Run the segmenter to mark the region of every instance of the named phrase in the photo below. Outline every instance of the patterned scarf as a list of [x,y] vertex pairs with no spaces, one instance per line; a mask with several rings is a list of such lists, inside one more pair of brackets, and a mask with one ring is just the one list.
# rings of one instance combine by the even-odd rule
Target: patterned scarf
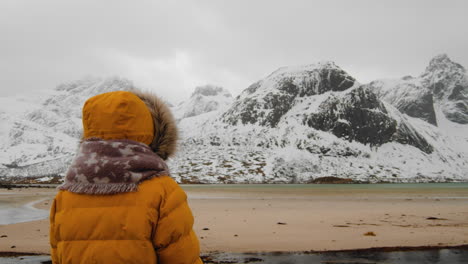
[[169,175],[169,171],[165,162],[146,145],[142,143],[130,140],[104,140],[97,138],[91,138],[86,140],[81,144],[78,152],[67,172],[64,183],[58,189],[84,194],[112,194],[137,191],[139,183],[157,176],[165,175]]

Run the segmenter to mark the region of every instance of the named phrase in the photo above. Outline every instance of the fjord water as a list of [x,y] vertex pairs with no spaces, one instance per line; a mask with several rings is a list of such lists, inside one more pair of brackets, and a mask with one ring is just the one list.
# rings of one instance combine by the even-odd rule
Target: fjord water
[[[349,195],[361,198],[367,194],[377,194],[384,197],[388,194],[390,198],[429,198],[464,199],[468,199],[468,181],[461,183],[428,183],[374,184],[199,184],[181,185],[183,189],[194,193],[193,198],[203,198],[196,195],[197,192],[204,193],[233,194],[227,198],[252,198],[249,194],[268,199],[268,195],[282,194],[283,195],[291,194],[291,198],[299,196],[303,198],[311,196],[331,196]],[[204,198],[223,198],[218,196],[208,196]]]
[[292,189],[312,189],[316,190],[325,189],[342,189],[340,188],[355,190],[384,189],[453,189],[468,188],[468,182],[454,182],[452,183],[392,183],[362,184],[181,184],[184,188],[191,189],[200,189],[216,187],[222,189],[239,189],[237,188],[246,189],[285,189],[283,188]]
[[[37,220],[46,219],[49,214],[48,210],[44,210],[34,207],[34,205],[40,203],[48,198],[47,194],[39,193],[35,193],[29,194],[24,196],[19,193],[15,191],[6,191],[0,189],[0,225],[5,225],[17,223],[33,221]],[[15,197],[4,198],[15,194],[15,192],[19,195]]]
[[4,225],[31,221],[44,219],[48,217],[49,213],[48,211],[35,208],[34,204],[38,203],[46,199],[42,199],[32,202],[30,202],[19,207],[13,207],[4,201],[0,201],[0,225]]

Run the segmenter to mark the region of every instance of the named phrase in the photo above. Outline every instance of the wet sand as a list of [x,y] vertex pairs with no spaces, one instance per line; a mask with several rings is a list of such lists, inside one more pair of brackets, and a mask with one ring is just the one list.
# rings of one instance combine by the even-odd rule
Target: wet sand
[[[28,217],[36,218],[34,217],[43,216],[44,220],[30,221],[6,225],[0,225],[0,252],[16,252],[49,253],[48,244],[48,213],[53,198],[57,191],[53,188],[16,188],[11,190],[0,189],[0,202],[3,210],[7,207],[22,208],[29,204],[34,208],[43,210],[41,215],[39,215],[35,212]],[[11,220],[11,216],[0,215],[6,222]],[[27,212],[22,217],[28,218]],[[0,213],[5,211],[0,209]],[[27,219],[22,220],[26,221]]]
[[468,248],[452,248],[450,249],[428,249],[404,251],[387,251],[383,250],[375,251],[371,250],[330,252],[330,251],[318,253],[257,253],[213,253],[203,259],[205,264],[234,263],[259,263],[282,264],[376,264],[387,264],[391,263],[406,264],[422,263],[429,264],[440,264],[444,263],[457,264],[464,264],[468,263]]
[[[259,263],[282,264],[322,264],[326,263],[331,264],[387,264],[391,263],[406,264],[422,263],[429,264],[443,264],[447,263],[454,264],[464,264],[468,263],[468,247],[459,247],[446,249],[426,248],[407,251],[405,250],[396,251],[376,250],[346,251],[337,252],[333,251],[308,253],[287,252],[281,253],[232,253],[214,252],[200,256],[205,264],[215,264],[228,263],[232,264]],[[18,256],[7,254],[4,258],[0,253],[0,264],[20,263],[29,264],[51,264],[50,256],[45,255],[39,256],[24,255]]]
[[[195,230],[200,239],[202,252],[262,252],[285,251],[319,251],[382,247],[445,246],[468,244],[468,188],[448,188],[444,189],[420,188],[369,188],[364,185],[355,187],[305,188],[300,187],[256,186],[249,187],[235,186],[185,186],[195,218]],[[48,253],[48,219],[7,225],[0,225],[0,251]],[[54,189],[14,189],[10,191],[0,189],[0,200],[21,200],[23,196],[29,203],[31,197],[49,197],[36,206],[47,209],[55,193]]]

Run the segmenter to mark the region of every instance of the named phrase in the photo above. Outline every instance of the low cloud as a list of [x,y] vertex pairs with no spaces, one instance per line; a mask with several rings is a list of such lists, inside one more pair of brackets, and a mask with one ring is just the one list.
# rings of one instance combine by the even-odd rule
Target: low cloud
[[40,89],[50,89],[61,83],[90,75],[103,77],[115,75],[130,79],[137,85],[155,91],[173,103],[187,98],[196,86],[208,83],[224,86],[235,95],[254,82],[282,66],[314,63],[324,60],[333,60],[363,83],[379,78],[398,77],[409,74],[416,75],[422,72],[432,56],[444,53],[463,65],[468,66],[468,30],[467,1],[401,1],[346,0],[318,1],[217,1],[213,0],[191,1],[71,1],[49,0],[40,1],[6,0],[0,3],[0,97]]

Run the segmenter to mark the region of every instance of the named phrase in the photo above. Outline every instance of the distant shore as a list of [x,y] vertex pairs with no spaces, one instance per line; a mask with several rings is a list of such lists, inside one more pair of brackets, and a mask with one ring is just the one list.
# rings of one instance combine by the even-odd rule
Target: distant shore
[[[237,186],[183,185],[189,196],[189,202],[195,217],[194,229],[198,235],[203,253],[218,252],[314,252],[382,248],[399,250],[407,248],[422,247],[444,248],[468,244],[468,189],[466,184],[426,185],[378,185],[346,185],[303,186],[299,185],[255,185]],[[48,233],[48,219],[0,226],[0,252],[26,252],[42,254],[49,254]],[[39,198],[48,197],[34,207],[48,210],[56,190],[52,188],[17,188],[10,190],[0,188],[0,198],[3,202],[10,201],[30,201],[34,197]]]
[[[417,180],[413,179],[404,179],[396,178],[391,181],[375,179],[371,181],[367,180],[362,180],[332,176],[326,176],[324,177],[319,177],[311,179],[305,182],[299,182],[295,183],[291,182],[279,182],[271,183],[253,182],[249,183],[241,182],[243,183],[230,182],[208,183],[198,181],[184,180],[179,184],[196,185],[217,185],[221,184],[226,185],[234,184],[253,185],[273,184],[277,185],[292,184],[404,184],[437,183],[468,183],[468,179],[466,180],[453,179],[445,178],[445,181],[436,181],[430,178],[422,178]],[[64,177],[62,176],[55,175],[51,176],[0,176],[0,189],[5,188],[24,188],[29,187],[52,188],[63,183]]]

